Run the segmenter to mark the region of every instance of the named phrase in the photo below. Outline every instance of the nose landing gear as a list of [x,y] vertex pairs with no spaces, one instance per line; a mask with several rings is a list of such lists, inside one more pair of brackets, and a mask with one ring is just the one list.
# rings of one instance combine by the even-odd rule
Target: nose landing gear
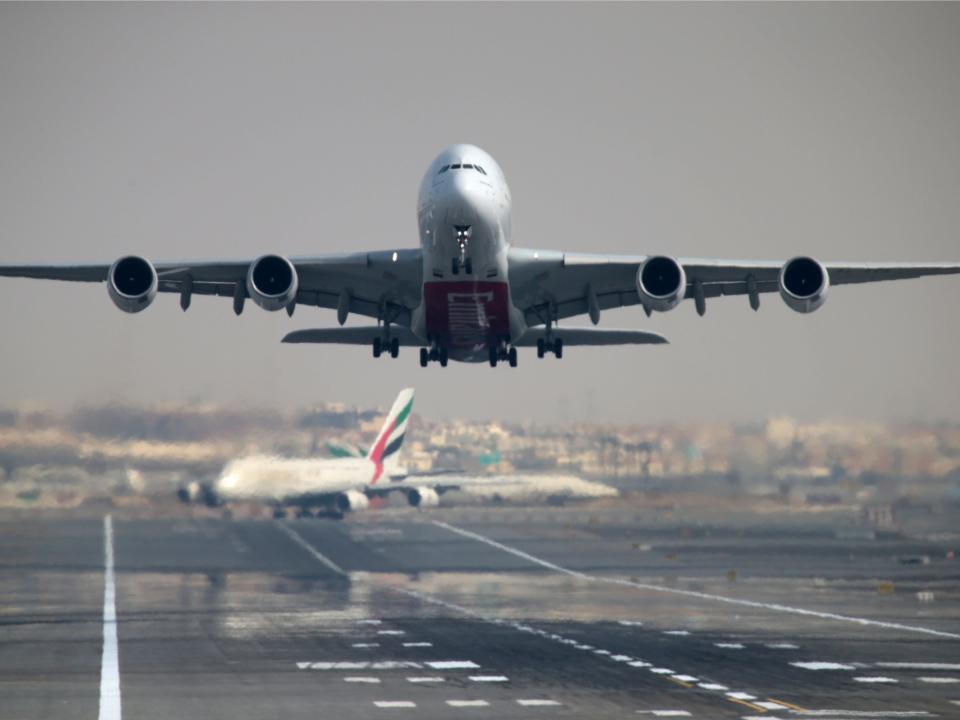
[[472,259],[467,254],[469,241],[472,234],[472,228],[468,225],[454,225],[453,227],[456,241],[459,252],[459,257],[452,257],[452,274],[457,276],[462,268],[468,276],[473,274]]

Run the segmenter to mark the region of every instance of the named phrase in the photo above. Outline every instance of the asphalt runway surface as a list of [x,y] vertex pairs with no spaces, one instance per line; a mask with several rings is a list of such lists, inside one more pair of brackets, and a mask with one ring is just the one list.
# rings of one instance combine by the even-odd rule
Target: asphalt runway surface
[[398,510],[361,514],[341,522],[311,519],[284,521],[184,517],[155,519],[89,517],[58,520],[0,517],[0,720],[31,718],[283,718],[831,718],[960,718],[960,578],[948,544],[859,535],[846,529],[709,528],[650,523],[623,513],[589,514],[551,509],[519,511],[441,509],[429,512]]

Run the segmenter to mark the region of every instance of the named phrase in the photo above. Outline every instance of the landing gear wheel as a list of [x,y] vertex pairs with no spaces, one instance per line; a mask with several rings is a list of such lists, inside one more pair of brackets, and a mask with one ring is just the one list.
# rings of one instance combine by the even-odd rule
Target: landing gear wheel
[[441,347],[439,350],[439,360],[441,367],[446,367],[448,363],[448,353],[446,347]]
[[499,350],[495,347],[491,347],[489,350],[489,363],[491,367],[496,367],[499,357]]
[[472,265],[472,259],[468,257],[465,261],[465,272],[468,276],[473,274]]
[[429,351],[425,348],[421,348],[419,355],[420,367],[427,367],[429,360]]
[[459,258],[454,257],[452,260],[452,275],[458,275],[459,273],[460,265]]
[[390,354],[392,358],[397,358],[399,351],[399,338],[393,338],[389,344],[389,348]]
[[537,357],[541,360],[544,356],[546,351],[546,346],[545,342],[542,338],[537,340]]
[[511,347],[508,352],[508,359],[510,367],[517,367],[517,350],[515,347]]
[[563,355],[563,342],[561,338],[557,338],[554,342],[554,353],[556,358],[561,359]]
[[382,352],[382,343],[381,338],[378,337],[373,340],[373,358],[379,358]]

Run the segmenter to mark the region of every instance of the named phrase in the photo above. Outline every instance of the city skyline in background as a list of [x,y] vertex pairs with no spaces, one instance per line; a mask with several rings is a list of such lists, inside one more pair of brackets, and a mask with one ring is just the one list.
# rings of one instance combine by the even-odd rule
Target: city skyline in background
[[[960,45],[960,6],[752,5],[455,5],[357,6],[320,4],[273,6],[0,6],[0,89],[6,101],[0,115],[0,262],[103,262],[134,251],[156,261],[190,257],[253,257],[267,251],[293,255],[416,246],[415,195],[420,176],[435,153],[451,141],[474,142],[495,155],[507,174],[514,201],[514,243],[520,247],[735,258],[813,255],[823,260],[960,261]],[[570,348],[561,362],[522,351],[518,369],[469,366],[421,369],[408,349],[396,360],[371,358],[368,348],[283,347],[279,340],[289,330],[336,325],[335,312],[299,307],[292,318],[249,308],[237,319],[224,299],[197,298],[186,314],[166,295],[141,314],[127,316],[113,308],[102,285],[80,286],[0,279],[0,327],[4,332],[0,405],[32,403],[62,408],[93,404],[209,401],[250,408],[291,408],[326,401],[379,407],[402,386],[418,387],[417,411],[432,418],[612,422],[761,421],[769,417],[959,421],[960,280],[947,278],[833,289],[824,308],[809,316],[796,315],[771,295],[754,314],[743,297],[710,300],[702,319],[690,304],[648,319],[637,307],[603,313],[600,327],[645,328],[667,335],[670,346],[634,348]]]

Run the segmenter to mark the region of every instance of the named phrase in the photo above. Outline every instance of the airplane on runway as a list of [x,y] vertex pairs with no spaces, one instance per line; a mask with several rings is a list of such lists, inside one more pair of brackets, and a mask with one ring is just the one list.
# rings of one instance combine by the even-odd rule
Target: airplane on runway
[[437,507],[441,493],[468,485],[506,485],[509,481],[502,478],[460,475],[442,481],[433,476],[411,475],[398,463],[414,398],[414,389],[408,388],[400,392],[373,444],[364,456],[349,455],[324,459],[312,458],[292,459],[264,456],[250,456],[229,462],[214,483],[193,482],[179,489],[178,494],[182,501],[200,503],[214,507],[240,502],[257,502],[272,506],[278,517],[284,515],[287,507],[297,507],[302,516],[313,515],[341,518],[345,512],[368,509],[371,498],[385,496],[393,492],[404,492],[410,505],[417,507]]
[[154,263],[137,255],[122,256],[112,264],[0,266],[0,275],[72,281],[106,282],[110,298],[123,312],[136,313],[150,305],[158,292],[177,293],[185,311],[195,294],[231,297],[235,313],[240,314],[248,297],[268,312],[285,309],[291,316],[297,304],[335,309],[341,327],[352,314],[376,319],[376,325],[298,330],[285,335],[282,342],[370,345],[374,356],[398,356],[400,347],[419,347],[420,365],[455,361],[517,364],[517,347],[536,347],[540,359],[549,353],[560,359],[566,346],[666,343],[664,336],[648,331],[558,326],[563,319],[586,314],[596,326],[603,310],[640,304],[648,315],[673,310],[685,299],[693,299],[698,314],[705,314],[707,299],[730,295],[747,296],[752,309],[758,310],[761,293],[778,292],[790,309],[807,314],[824,304],[829,286],[960,273],[960,263],[825,263],[803,255],[784,261],[742,261],[679,258],[663,255],[601,255],[515,248],[511,246],[511,195],[502,170],[490,155],[474,145],[456,144],[442,151],[431,163],[421,183],[418,204],[419,247],[294,258],[269,253],[252,260]]

